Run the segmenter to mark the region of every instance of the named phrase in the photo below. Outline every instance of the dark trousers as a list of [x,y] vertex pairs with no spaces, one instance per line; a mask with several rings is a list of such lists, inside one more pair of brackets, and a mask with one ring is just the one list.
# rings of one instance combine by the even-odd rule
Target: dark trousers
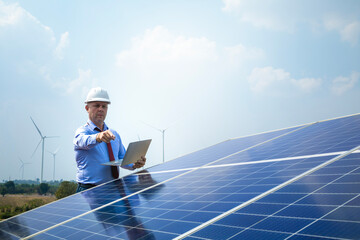
[[93,184],[88,184],[78,183],[78,185],[76,191],[77,193],[91,188],[97,186]]

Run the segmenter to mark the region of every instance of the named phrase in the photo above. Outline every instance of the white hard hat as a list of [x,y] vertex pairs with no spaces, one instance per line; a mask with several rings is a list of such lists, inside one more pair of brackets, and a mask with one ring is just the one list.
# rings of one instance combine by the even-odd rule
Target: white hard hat
[[95,87],[97,88],[91,88],[87,96],[85,103],[93,102],[95,101],[106,102],[110,104],[111,103],[108,95],[107,91],[99,87]]

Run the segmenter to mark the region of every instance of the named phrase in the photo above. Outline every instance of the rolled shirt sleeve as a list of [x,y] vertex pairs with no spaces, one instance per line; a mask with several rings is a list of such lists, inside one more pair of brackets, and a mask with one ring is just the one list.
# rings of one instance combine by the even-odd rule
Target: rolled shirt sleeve
[[[99,132],[95,130],[96,126],[89,120],[87,124],[83,126],[76,130],[75,135],[73,141],[76,161],[77,167],[77,172],[76,176],[77,182],[83,183],[94,184],[98,185],[99,184],[113,180],[111,172],[111,167],[102,165],[104,163],[109,162],[109,155],[106,142],[100,142],[100,143],[96,141],[96,136]],[[122,159],[125,155],[126,151],[120,136],[115,130],[111,129],[110,130],[115,136],[115,140],[110,141],[115,159]],[[104,130],[108,130],[108,127],[104,123]]]
[[89,149],[95,146],[95,145],[99,143],[96,141],[96,137],[98,133],[87,135],[86,131],[84,129],[80,128],[76,131],[76,133],[73,142],[75,150],[76,149]]

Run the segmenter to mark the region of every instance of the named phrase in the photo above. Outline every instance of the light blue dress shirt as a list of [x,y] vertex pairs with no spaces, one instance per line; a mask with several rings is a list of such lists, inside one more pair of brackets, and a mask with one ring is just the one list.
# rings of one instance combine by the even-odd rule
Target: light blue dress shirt
[[[91,120],[88,120],[87,124],[77,129],[75,135],[73,142],[74,144],[75,155],[77,166],[77,170],[76,181],[80,183],[87,184],[93,184],[97,185],[113,180],[110,166],[105,166],[101,164],[110,161],[106,142],[100,143],[96,141],[96,136],[99,132],[97,127]],[[115,140],[110,141],[115,159],[123,159],[126,151],[123,145],[119,134],[115,130],[111,129],[110,130],[115,136]],[[104,122],[104,131],[109,129]]]

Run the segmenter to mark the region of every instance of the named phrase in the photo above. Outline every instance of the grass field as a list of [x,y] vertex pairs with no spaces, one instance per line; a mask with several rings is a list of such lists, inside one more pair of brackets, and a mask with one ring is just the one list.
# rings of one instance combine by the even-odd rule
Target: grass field
[[46,203],[52,202],[52,201],[56,200],[56,197],[52,195],[46,196],[44,196],[36,194],[29,195],[15,194],[8,194],[3,197],[0,196],[0,206],[8,205],[13,206],[21,206],[28,202],[30,200],[37,199],[41,199]]
[[49,203],[56,200],[56,196],[44,196],[36,194],[31,195],[13,194],[9,194],[2,197],[0,197],[0,219],[4,219],[39,206],[45,204]]

